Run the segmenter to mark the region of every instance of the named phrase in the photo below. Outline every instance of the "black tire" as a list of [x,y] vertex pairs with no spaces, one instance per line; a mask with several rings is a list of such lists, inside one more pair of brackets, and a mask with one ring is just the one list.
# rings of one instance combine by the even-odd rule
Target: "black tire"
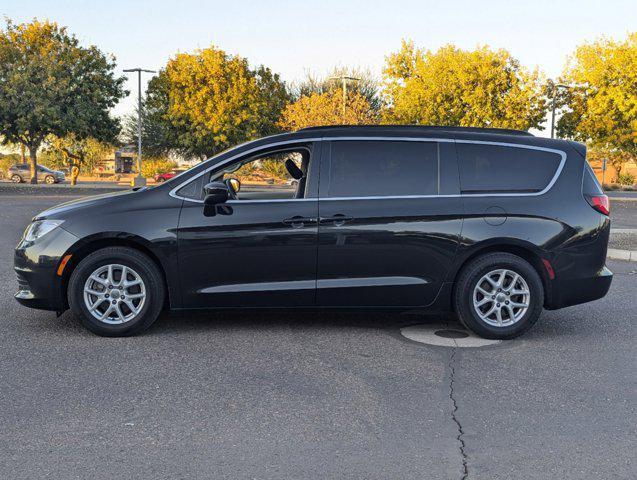
[[53,176],[49,175],[48,175],[44,178],[46,184],[54,184],[55,182],[55,178]]
[[22,181],[22,180],[21,176],[17,174],[13,174],[11,177],[12,184],[13,183],[21,183]]
[[[140,332],[148,328],[158,317],[164,304],[165,289],[162,275],[155,262],[146,255],[134,249],[125,247],[109,247],[92,252],[80,262],[71,274],[67,295],[70,308],[73,314],[87,329],[96,334],[109,337],[129,336]],[[146,295],[143,305],[137,315],[124,323],[118,324],[110,324],[99,320],[92,315],[84,300],[84,286],[89,276],[100,267],[110,264],[118,264],[133,269],[143,281]]]
[[[537,321],[543,309],[544,297],[544,291],[541,279],[534,267],[521,257],[507,253],[489,253],[475,259],[465,266],[458,277],[454,291],[454,308],[462,324],[467,328],[482,337],[492,339],[509,339],[519,336],[531,328]],[[507,269],[521,276],[527,284],[529,292],[528,308],[521,318],[510,325],[502,326],[495,326],[482,319],[474,307],[473,296],[477,283],[490,272],[499,269]],[[483,297],[478,296],[478,301]]]
[[157,181],[157,183],[163,183],[165,182],[165,178],[163,177],[159,177]]

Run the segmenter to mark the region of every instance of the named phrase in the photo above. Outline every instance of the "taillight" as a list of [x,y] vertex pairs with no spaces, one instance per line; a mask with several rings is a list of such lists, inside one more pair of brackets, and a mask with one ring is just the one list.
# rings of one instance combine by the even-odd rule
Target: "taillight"
[[609,199],[607,195],[585,195],[585,198],[592,208],[605,215],[610,215],[610,210]]

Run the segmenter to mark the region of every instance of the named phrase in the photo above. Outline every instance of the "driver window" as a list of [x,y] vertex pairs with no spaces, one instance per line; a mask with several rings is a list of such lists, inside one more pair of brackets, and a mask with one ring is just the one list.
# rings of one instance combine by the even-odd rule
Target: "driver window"
[[308,149],[298,149],[274,152],[246,159],[229,166],[211,177],[211,181],[221,181],[233,178],[240,180],[241,187],[237,194],[238,200],[303,199],[306,191],[306,181],[309,164],[310,154]]

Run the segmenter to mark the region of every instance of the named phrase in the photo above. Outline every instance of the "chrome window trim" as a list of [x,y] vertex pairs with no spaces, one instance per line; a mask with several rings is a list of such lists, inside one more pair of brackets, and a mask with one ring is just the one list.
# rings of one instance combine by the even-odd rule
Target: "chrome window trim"
[[256,199],[252,200],[248,199],[244,200],[229,200],[224,203],[232,205],[235,204],[258,203],[271,203],[294,202],[309,202],[311,201],[318,202],[319,198],[302,198],[298,199],[292,198],[286,198],[282,199]]
[[441,198],[476,197],[528,197],[544,195],[554,186],[561,174],[566,162],[567,154],[563,150],[524,144],[491,141],[442,138],[397,137],[387,136],[341,136],[337,137],[311,137],[299,139],[294,139],[262,145],[234,155],[223,161],[209,167],[170,190],[169,195],[177,199],[197,203],[203,203],[203,200],[192,199],[176,195],[177,190],[212,170],[232,162],[237,158],[274,147],[291,144],[324,141],[404,141],[450,143],[481,144],[543,151],[559,155],[561,160],[555,173],[551,180],[545,188],[538,192],[502,193],[468,193],[437,195],[407,195],[385,196],[337,197],[289,199],[236,200],[227,202],[234,204],[298,201],[331,201],[354,200]]

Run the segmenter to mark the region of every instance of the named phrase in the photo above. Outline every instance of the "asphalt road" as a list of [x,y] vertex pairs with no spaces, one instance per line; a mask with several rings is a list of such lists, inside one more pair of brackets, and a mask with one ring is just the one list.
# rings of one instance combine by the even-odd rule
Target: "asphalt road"
[[637,197],[632,201],[628,201],[616,200],[611,197],[610,201],[611,211],[611,224],[612,228],[629,229],[637,229]]
[[24,197],[0,195],[0,312],[0,478],[21,479],[205,478],[274,479],[285,478],[384,479],[463,478],[465,463],[468,479],[637,478],[634,460],[637,418],[637,306],[637,264],[609,262],[616,275],[610,294],[596,303],[545,313],[536,328],[520,339],[477,349],[456,349],[421,345],[401,338],[398,327],[437,319],[400,315],[313,314],[282,315],[251,313],[213,314],[190,317],[165,315],[144,335],[123,339],[102,339],[82,330],[68,312],[56,320],[55,314],[24,309],[11,298],[15,288],[11,252],[29,218],[45,207],[69,197]]

